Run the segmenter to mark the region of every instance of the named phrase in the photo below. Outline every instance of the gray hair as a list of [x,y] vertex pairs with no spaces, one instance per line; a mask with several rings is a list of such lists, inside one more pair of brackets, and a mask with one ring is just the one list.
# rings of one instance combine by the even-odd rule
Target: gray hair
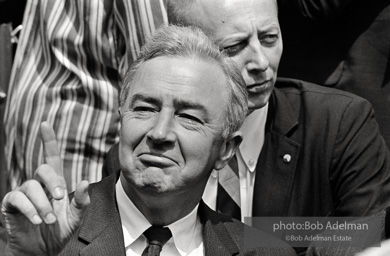
[[128,95],[136,73],[145,62],[154,58],[163,56],[172,57],[183,57],[207,61],[217,64],[224,73],[226,80],[226,92],[227,96],[226,107],[226,119],[223,128],[222,138],[227,138],[240,128],[248,112],[247,100],[247,95],[245,83],[235,63],[222,53],[220,52],[218,48],[199,28],[191,27],[183,27],[172,25],[168,25],[158,29],[142,48],[139,57],[131,66],[127,72],[123,80],[119,97],[119,106],[123,107]]

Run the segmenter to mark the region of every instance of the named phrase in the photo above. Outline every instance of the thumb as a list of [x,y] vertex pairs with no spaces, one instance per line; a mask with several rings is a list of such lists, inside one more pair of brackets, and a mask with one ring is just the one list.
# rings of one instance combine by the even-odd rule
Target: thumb
[[87,207],[90,203],[90,198],[88,192],[89,182],[84,180],[79,183],[75,191],[74,196],[70,204],[70,217],[71,219],[69,223],[73,226],[72,229],[77,228],[82,218]]

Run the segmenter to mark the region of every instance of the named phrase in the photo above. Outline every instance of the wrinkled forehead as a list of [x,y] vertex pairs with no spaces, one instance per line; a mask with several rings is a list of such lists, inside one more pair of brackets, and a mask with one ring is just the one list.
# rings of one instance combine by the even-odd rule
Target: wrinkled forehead
[[148,92],[152,91],[161,92],[178,96],[179,97],[191,97],[192,94],[205,94],[201,97],[207,100],[215,100],[221,98],[221,94],[226,94],[224,93],[226,86],[226,76],[219,65],[212,61],[201,60],[196,58],[174,57],[161,56],[156,58],[151,59],[143,63],[136,73],[134,77],[130,91],[130,94],[141,91]]
[[215,0],[211,1],[207,0],[198,0],[198,9],[195,8],[192,15],[196,15],[197,24],[201,27],[203,31],[215,40],[218,38],[223,37],[238,31],[246,31],[248,25],[252,26],[253,23],[259,29],[272,24],[279,24],[278,20],[277,7],[274,0]]
[[[277,4],[276,0],[211,0],[198,0],[196,4],[200,11],[202,13],[210,17],[212,16],[222,18],[228,21],[230,17],[238,12],[244,12],[247,14],[251,14],[255,15],[254,18],[259,16],[266,15],[266,16],[275,15],[277,18]],[[193,15],[197,16],[197,8],[194,8],[194,12]],[[256,12],[253,10],[256,9]],[[245,17],[248,18],[248,16]]]

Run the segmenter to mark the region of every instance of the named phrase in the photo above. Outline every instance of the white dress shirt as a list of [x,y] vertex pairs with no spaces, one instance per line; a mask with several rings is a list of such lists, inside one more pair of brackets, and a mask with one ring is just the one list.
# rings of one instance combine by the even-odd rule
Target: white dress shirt
[[[170,230],[172,234],[172,238],[164,245],[161,252],[161,256],[175,255],[180,256],[191,256],[204,255],[204,250],[202,232],[202,225],[197,214],[199,203],[191,213],[179,220],[167,226]],[[146,247],[147,245],[147,240],[143,234],[151,225],[144,216],[127,196],[119,179],[116,185],[116,195],[122,226],[124,238],[124,242],[126,251],[126,256],[140,256]]]
[[[259,156],[264,143],[265,131],[265,127],[268,110],[268,103],[263,108],[255,110],[251,114],[247,116],[240,130],[243,134],[243,140],[239,148],[236,153],[239,171],[240,185],[241,221],[245,222],[243,218],[252,216],[252,206],[254,186],[255,176],[256,172],[255,171]],[[203,195],[203,199],[209,207],[215,210],[217,197],[216,199],[218,184],[218,171],[213,170],[207,184]]]

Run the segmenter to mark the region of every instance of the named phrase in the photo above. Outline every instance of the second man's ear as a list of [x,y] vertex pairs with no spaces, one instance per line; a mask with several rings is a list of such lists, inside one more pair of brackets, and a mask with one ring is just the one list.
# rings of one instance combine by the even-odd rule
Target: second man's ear
[[226,139],[219,153],[219,158],[216,162],[214,166],[214,170],[219,170],[226,166],[229,162],[236,152],[243,139],[242,133],[239,131],[234,132],[229,138]]

